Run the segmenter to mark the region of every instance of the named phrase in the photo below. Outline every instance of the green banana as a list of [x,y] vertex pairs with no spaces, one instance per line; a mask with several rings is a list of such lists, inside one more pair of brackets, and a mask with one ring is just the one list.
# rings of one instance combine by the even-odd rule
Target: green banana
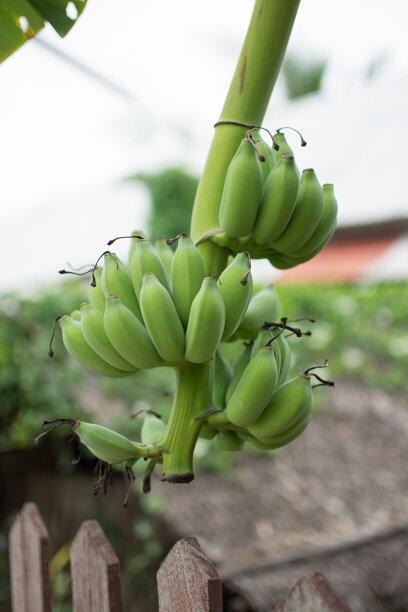
[[140,446],[130,440],[121,434],[100,425],[81,421],[76,421],[73,425],[73,429],[83,445],[87,447],[96,458],[111,465],[122,463],[126,461],[134,461],[141,457]]
[[252,360],[251,359],[236,387],[228,401],[226,408],[226,417],[235,425],[241,427],[247,427],[257,421],[272,395],[278,380],[278,373],[274,349],[267,347],[262,347]]
[[139,306],[133,287],[129,271],[127,267],[120,260],[114,253],[107,252],[104,257],[104,265],[101,280],[102,287],[106,298],[112,295],[117,296],[127,308],[129,308],[142,321],[141,312]]
[[93,351],[99,355],[104,361],[118,369],[131,372],[135,371],[136,367],[124,359],[114,347],[107,336],[104,325],[104,316],[100,311],[95,308],[89,303],[82,303],[80,307],[81,319],[81,327],[85,339]]
[[252,234],[256,242],[263,244],[269,244],[281,236],[288,224],[294,211],[299,187],[299,179],[293,156],[286,153],[280,157],[278,162],[271,172],[266,182],[254,228]]
[[228,386],[225,398],[227,403],[239,382],[243,373],[247,366],[251,358],[252,347],[250,343],[245,344],[245,345],[242,353],[236,362],[231,381]]
[[315,250],[308,253],[302,256],[294,257],[293,254],[284,255],[280,254],[277,256],[274,255],[269,258],[270,263],[275,267],[279,269],[286,269],[291,268],[306,262],[313,258],[322,251],[330,241],[336,229],[336,224],[335,222],[329,233],[324,240]]
[[[289,372],[291,366],[292,356],[291,350],[288,342],[282,333],[272,342],[275,347],[277,355],[279,354],[279,377],[278,384],[280,385],[285,382]],[[277,359],[278,362],[278,356]]]
[[170,285],[171,282],[171,271],[173,256],[173,251],[167,243],[165,239],[156,239],[154,243],[155,248],[161,260],[166,273],[167,280]]
[[255,338],[266,321],[270,322],[275,321],[280,311],[281,306],[274,287],[270,285],[266,287],[253,296],[250,302],[247,310],[237,331],[237,336],[245,338]]
[[182,235],[178,240],[178,245],[172,260],[171,273],[171,287],[173,299],[177,311],[184,328],[187,327],[191,306],[194,299],[201,287],[205,274],[204,263],[198,250],[189,237]]
[[209,440],[213,439],[216,436],[217,432],[216,430],[212,428],[208,425],[204,424],[201,428],[200,430],[199,437]]
[[259,439],[252,435],[239,432],[239,436],[250,443],[257,448],[263,450],[272,450],[280,448],[288,444],[297,438],[307,428],[310,419],[308,417],[298,421],[286,431],[275,437],[268,439]]
[[249,140],[244,138],[241,143],[227,170],[220,207],[219,217],[220,225],[227,235],[238,238],[245,236],[251,233],[254,224],[262,193],[263,185],[262,171],[255,149]]
[[278,388],[271,398],[259,418],[248,427],[248,431],[253,435],[259,439],[268,439],[278,435],[286,430],[297,421],[301,413],[306,410],[309,415],[313,407],[313,396],[309,377],[301,375],[289,380]]
[[152,415],[147,415],[144,419],[141,431],[141,439],[143,443],[148,445],[152,444],[156,444],[160,442],[164,435],[166,429],[166,425],[161,419],[156,416]]
[[215,408],[222,408],[225,406],[226,394],[227,390],[232,378],[232,370],[228,362],[217,351],[213,359],[212,393],[212,403]]
[[[275,333],[271,330],[270,326],[262,326],[256,338],[252,347],[251,355],[251,359],[253,359],[260,349],[265,346],[270,342],[271,342],[276,332]],[[276,357],[278,370],[279,372],[280,362],[280,355],[277,350],[275,356]]]
[[81,321],[81,313],[79,309],[75,309],[70,315],[71,318],[77,321]]
[[61,328],[63,341],[68,352],[86,368],[94,373],[101,374],[108,377],[117,378],[128,376],[131,372],[121,370],[109,364],[104,360],[89,346],[84,337],[80,322],[77,321],[66,315],[59,319],[59,324]]
[[228,430],[218,432],[216,438],[216,442],[219,447],[224,450],[230,452],[235,452],[240,450],[243,446],[244,440],[239,437],[235,432]]
[[299,189],[294,210],[290,220],[282,235],[278,239],[273,241],[272,247],[281,253],[287,254],[303,246],[310,238],[317,227],[321,217],[323,208],[323,192],[313,169],[307,169],[303,171],[299,186]]
[[108,338],[120,355],[135,367],[147,369],[164,365],[154,346],[146,329],[136,316],[115,296],[111,296],[106,303],[106,308],[104,316],[104,325]]
[[183,359],[185,342],[184,330],[171,297],[168,291],[158,279],[151,273],[145,273],[139,299],[142,313],[146,328],[155,347],[158,353],[162,359],[168,362],[178,362]]
[[338,207],[332,184],[323,184],[323,211],[319,222],[314,232],[307,242],[301,247],[290,253],[290,257],[303,257],[314,251],[324,243],[336,224]]
[[273,136],[273,142],[279,149],[273,148],[273,153],[276,164],[282,156],[286,154],[290,155],[294,157],[293,151],[287,142],[285,135],[281,132],[276,132]]
[[134,253],[135,248],[141,238],[145,238],[145,236],[143,232],[139,230],[135,230],[131,233],[132,239],[131,237],[128,249],[127,260],[129,268],[130,268],[131,261]]
[[264,184],[270,172],[275,165],[275,161],[272,149],[262,138],[257,130],[253,130],[255,131],[251,131],[252,139],[256,145],[256,149],[260,155],[264,158],[264,160],[260,160],[260,164],[262,172]]
[[94,276],[96,284],[95,286],[89,286],[88,291],[88,299],[91,304],[101,312],[103,313],[105,308],[105,303],[106,299],[103,291],[101,277],[102,279],[102,268],[96,268],[94,271]]
[[253,285],[252,276],[250,270],[251,266],[249,254],[245,252],[237,255],[221,274],[218,280],[218,286],[224,302],[225,308],[225,325],[222,337],[222,340],[226,340],[232,336],[239,326],[245,314],[252,295]]
[[224,302],[215,280],[211,276],[203,279],[201,290],[197,294],[192,303],[186,333],[186,349],[185,356],[188,361],[195,363],[202,363],[209,360],[215,353],[221,340],[225,322],[225,311]]
[[160,258],[156,250],[150,242],[150,241],[143,239],[139,239],[135,245],[130,267],[131,277],[134,291],[138,299],[139,299],[141,287],[143,282],[144,273],[153,273],[166,289],[170,290],[168,283],[164,267]]

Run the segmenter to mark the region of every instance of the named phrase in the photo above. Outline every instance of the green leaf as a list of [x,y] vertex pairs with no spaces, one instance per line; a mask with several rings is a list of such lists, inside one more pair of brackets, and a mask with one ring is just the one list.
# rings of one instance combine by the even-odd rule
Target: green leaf
[[46,21],[50,23],[60,36],[64,36],[68,33],[75,23],[77,18],[80,16],[84,9],[86,4],[86,0],[30,0],[30,2],[33,6],[42,16]]
[[48,23],[53,27],[60,36],[65,36],[74,25],[86,6],[86,0],[0,0],[0,63],[12,54],[28,40],[33,37]]

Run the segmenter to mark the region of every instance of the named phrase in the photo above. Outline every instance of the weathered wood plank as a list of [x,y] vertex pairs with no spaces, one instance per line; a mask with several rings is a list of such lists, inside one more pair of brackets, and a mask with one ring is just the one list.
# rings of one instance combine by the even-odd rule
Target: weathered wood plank
[[216,570],[202,551],[196,539],[191,536],[180,540],[175,544],[161,565],[157,573],[157,581],[160,612],[222,612],[222,585],[221,580]]
[[70,557],[73,607],[73,612],[120,612],[122,608],[121,599],[121,588],[120,565],[117,557],[96,520],[89,520],[82,523],[70,547]]
[[274,612],[350,612],[350,610],[340,599],[324,576],[320,572],[315,572],[299,580],[287,597],[274,608]]
[[50,554],[48,533],[37,508],[35,504],[28,502],[22,508],[16,517],[10,530],[9,537],[10,574],[12,607],[13,612],[51,612],[49,576],[49,558]]

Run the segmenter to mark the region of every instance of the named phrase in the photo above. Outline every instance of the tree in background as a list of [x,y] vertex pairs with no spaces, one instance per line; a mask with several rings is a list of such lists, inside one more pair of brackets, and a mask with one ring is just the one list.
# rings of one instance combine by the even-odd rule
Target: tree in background
[[181,233],[188,233],[194,199],[198,183],[198,179],[181,168],[173,167],[154,173],[138,173],[131,178],[143,183],[149,191],[151,207],[149,219],[148,234],[152,238],[175,236]]
[[294,56],[288,56],[283,65],[283,74],[287,98],[292,100],[314,92],[320,91],[321,89],[327,66],[326,60],[312,60],[304,61]]

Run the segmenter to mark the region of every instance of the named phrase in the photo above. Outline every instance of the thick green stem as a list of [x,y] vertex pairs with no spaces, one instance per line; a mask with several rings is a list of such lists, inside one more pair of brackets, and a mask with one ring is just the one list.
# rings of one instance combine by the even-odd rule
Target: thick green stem
[[163,450],[163,475],[162,479],[171,482],[189,482],[194,478],[193,467],[193,458],[194,450],[202,423],[194,419],[208,409],[209,397],[209,381],[210,363],[201,364],[194,364],[190,363],[181,365],[177,368],[177,382],[171,412],[164,439],[160,445]]
[[[256,0],[250,24],[219,121],[233,121],[253,126],[261,124],[281,65],[300,0]],[[227,169],[247,128],[233,125],[219,125],[216,129],[204,170],[197,192],[192,215],[191,234],[196,242],[219,227],[218,216],[223,187]],[[199,245],[209,275],[218,276],[225,265],[228,254],[227,250],[207,240]]]

